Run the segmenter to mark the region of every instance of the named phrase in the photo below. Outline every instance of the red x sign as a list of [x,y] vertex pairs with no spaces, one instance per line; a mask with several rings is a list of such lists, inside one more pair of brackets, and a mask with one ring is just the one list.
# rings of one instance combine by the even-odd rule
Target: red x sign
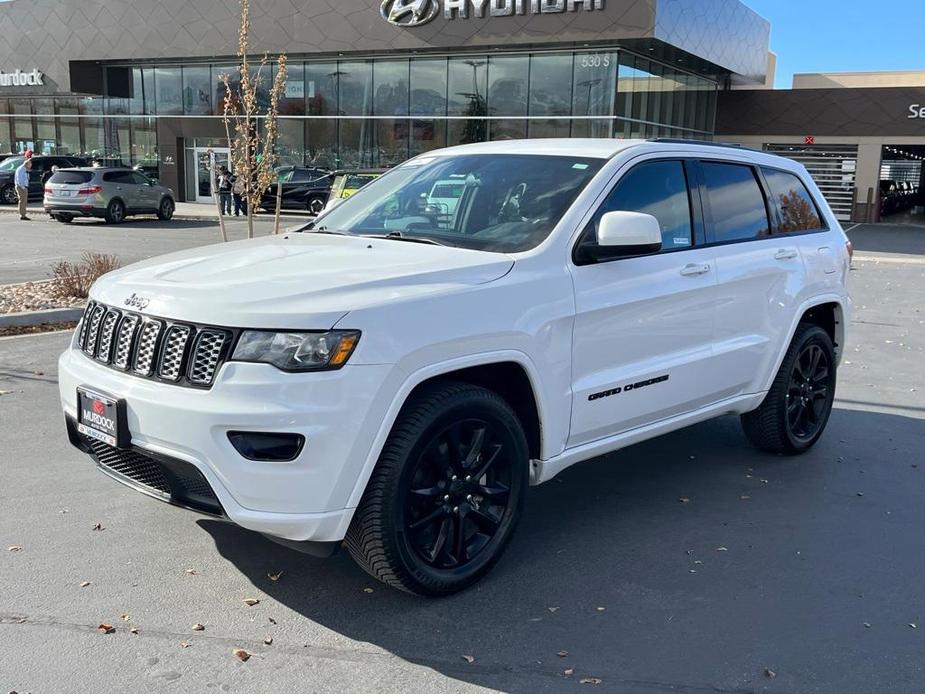
[[814,145],[815,143],[815,137],[813,136],[805,136],[804,139],[804,144],[807,145]]

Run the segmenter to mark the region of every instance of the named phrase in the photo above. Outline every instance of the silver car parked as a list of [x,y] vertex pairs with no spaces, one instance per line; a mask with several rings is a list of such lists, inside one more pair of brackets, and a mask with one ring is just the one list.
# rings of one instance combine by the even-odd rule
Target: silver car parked
[[145,214],[156,214],[160,220],[172,219],[175,209],[175,198],[172,189],[160,185],[135,169],[107,167],[61,169],[54,173],[44,187],[44,209],[52,217],[64,223],[70,223],[76,217],[99,217],[112,224],[121,223],[128,215]]

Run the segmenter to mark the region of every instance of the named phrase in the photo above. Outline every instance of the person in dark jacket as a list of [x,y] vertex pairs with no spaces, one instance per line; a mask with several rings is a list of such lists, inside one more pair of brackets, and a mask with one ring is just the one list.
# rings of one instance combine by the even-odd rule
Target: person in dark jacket
[[247,215],[247,204],[244,198],[246,192],[245,179],[241,176],[233,176],[233,188],[234,214],[236,217],[242,214]]
[[218,189],[220,200],[220,213],[223,215],[231,213],[232,190],[233,186],[231,173],[223,166],[221,166],[218,174],[217,181]]

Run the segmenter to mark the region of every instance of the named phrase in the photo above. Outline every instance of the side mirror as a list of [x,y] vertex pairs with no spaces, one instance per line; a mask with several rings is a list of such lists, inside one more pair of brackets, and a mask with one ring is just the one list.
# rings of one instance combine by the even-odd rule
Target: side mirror
[[592,261],[597,261],[658,253],[662,247],[661,225],[655,217],[647,214],[625,211],[615,211],[604,214],[597,227],[597,244],[589,243],[583,244],[580,249],[583,255]]

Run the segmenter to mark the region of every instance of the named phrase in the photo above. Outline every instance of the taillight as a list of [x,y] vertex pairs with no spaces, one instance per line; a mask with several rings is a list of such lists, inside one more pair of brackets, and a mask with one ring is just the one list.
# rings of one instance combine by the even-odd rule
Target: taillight
[[54,193],[53,192],[52,188],[48,187],[46,187],[44,188],[44,192],[46,195],[50,195]]
[[81,196],[95,195],[101,192],[102,190],[101,186],[91,186],[89,187],[82,188],[78,191],[78,195]]
[[848,252],[849,258],[849,262],[853,261],[853,257],[854,249],[853,244],[849,239],[846,243],[846,247]]

